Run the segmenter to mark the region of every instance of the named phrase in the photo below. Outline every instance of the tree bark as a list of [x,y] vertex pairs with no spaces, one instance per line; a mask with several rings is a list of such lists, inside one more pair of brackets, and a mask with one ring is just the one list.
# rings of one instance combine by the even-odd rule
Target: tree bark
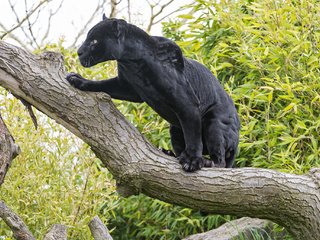
[[113,240],[113,239],[109,233],[109,231],[107,227],[106,227],[98,216],[95,216],[90,222],[88,225],[93,236],[94,240]]
[[35,240],[34,236],[31,233],[25,224],[19,216],[15,213],[8,207],[6,205],[3,201],[0,201],[0,216],[3,220],[8,226],[12,230],[14,238],[18,240]]
[[[272,226],[269,221],[265,220],[243,217],[243,218],[231,221],[224,224],[218,228],[204,233],[192,235],[183,240],[212,240],[210,239],[219,240],[236,240],[240,239],[251,240],[256,240],[253,230],[260,235],[265,237],[265,239],[270,239],[266,237],[273,235],[271,234]],[[275,238],[278,239],[280,238]]]
[[66,226],[60,224],[56,224],[51,227],[51,228],[44,237],[44,240],[67,240],[67,230]]
[[0,85],[31,104],[47,115],[52,118],[89,144],[95,153],[114,176],[121,191],[130,195],[141,193],[171,203],[181,205],[211,213],[253,217],[271,220],[283,226],[297,239],[305,239],[316,240],[320,234],[320,175],[318,170],[313,170],[307,175],[293,175],[265,169],[244,168],[240,169],[221,169],[209,168],[193,173],[187,173],[182,170],[176,159],[162,154],[149,143],[144,138],[123,116],[114,106],[109,96],[103,93],[94,93],[82,92],[69,85],[65,78],[66,74],[64,70],[62,57],[58,54],[50,52],[37,56],[17,47],[8,44],[0,41]]
[[13,159],[19,154],[20,150],[20,148],[14,143],[14,139],[13,138],[9,132],[0,114],[0,187],[4,181],[4,179]]

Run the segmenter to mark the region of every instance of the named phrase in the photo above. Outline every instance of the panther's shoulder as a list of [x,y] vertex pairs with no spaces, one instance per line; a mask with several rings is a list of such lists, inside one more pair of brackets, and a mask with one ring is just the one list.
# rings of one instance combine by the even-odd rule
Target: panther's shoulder
[[175,67],[177,70],[182,71],[184,68],[184,58],[181,50],[179,46],[174,42],[164,37],[154,36],[151,37],[157,42],[157,45],[156,54],[159,60],[163,62],[171,65]]

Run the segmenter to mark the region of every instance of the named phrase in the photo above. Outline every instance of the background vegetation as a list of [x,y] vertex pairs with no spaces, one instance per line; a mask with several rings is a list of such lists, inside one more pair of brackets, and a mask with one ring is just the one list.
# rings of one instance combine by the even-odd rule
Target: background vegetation
[[[320,119],[319,46],[320,6],[317,0],[302,1],[288,0],[250,0],[226,1],[197,0],[191,5],[186,7],[190,13],[182,15],[177,20],[164,24],[164,34],[178,43],[186,55],[205,64],[219,79],[236,103],[242,124],[239,153],[236,161],[239,167],[250,166],[277,169],[287,172],[304,173],[312,167],[320,167],[320,149],[319,145]],[[1,89],[1,108],[3,116],[22,151],[21,155],[15,160],[1,190],[1,197],[20,214],[36,236],[40,236],[54,223],[62,223],[67,225],[72,239],[90,239],[86,224],[96,213],[106,222],[115,239],[178,239],[196,232],[206,231],[220,225],[231,217],[226,216],[202,215],[198,212],[169,204],[143,196],[138,196],[122,199],[116,194],[112,176],[100,166],[100,161],[93,156],[88,147],[47,117],[37,112],[40,127],[36,131],[22,105],[8,93]],[[170,141],[167,123],[160,118],[145,104],[137,104],[115,101],[121,112],[157,147],[170,148]],[[85,69],[80,67],[74,50],[65,49],[59,44],[47,46],[46,49],[61,51],[65,56],[67,70],[77,72],[90,79],[104,79],[115,75],[115,63],[101,64],[91,69]],[[2,239],[10,239],[10,233],[0,221],[0,236],[9,236]]]

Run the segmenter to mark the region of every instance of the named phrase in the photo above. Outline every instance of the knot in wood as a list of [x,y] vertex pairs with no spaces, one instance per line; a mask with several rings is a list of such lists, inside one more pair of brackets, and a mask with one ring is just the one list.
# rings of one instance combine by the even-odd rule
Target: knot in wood
[[64,58],[62,54],[58,52],[51,51],[47,51],[40,54],[40,55],[42,59],[54,62],[64,63]]
[[131,169],[123,172],[120,177],[116,179],[117,192],[122,196],[124,197],[128,197],[134,195],[138,195],[141,191],[141,182],[138,171],[134,170],[135,169]]
[[320,168],[312,168],[309,173],[310,173],[310,175],[316,184],[317,184],[318,188],[320,188]]

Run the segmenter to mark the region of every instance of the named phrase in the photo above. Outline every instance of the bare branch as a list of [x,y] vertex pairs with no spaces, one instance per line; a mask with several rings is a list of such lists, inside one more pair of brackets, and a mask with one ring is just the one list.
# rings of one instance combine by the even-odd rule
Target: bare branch
[[84,24],[83,28],[79,31],[73,42],[70,46],[71,47],[75,47],[75,46],[77,43],[79,39],[84,33],[87,29],[90,24],[95,18],[96,17],[98,12],[102,9],[103,9],[103,7],[107,0],[103,0],[100,2],[99,0],[99,3],[94,11],[86,23],[87,24]]
[[[32,25],[30,21],[30,17],[28,17],[27,20],[28,25],[28,29],[29,31],[34,44],[35,44],[37,48],[39,48],[39,44],[38,44],[33,32],[32,27]],[[28,15],[27,0],[24,0],[25,4],[25,9],[26,15]],[[37,17],[38,19],[39,14],[39,12]]]
[[20,27],[29,17],[37,11],[37,9],[39,9],[43,4],[48,2],[50,0],[42,0],[34,9],[30,10],[28,14],[22,19],[20,20],[18,24],[17,24],[12,28],[5,33],[0,37],[0,39],[2,39],[7,35],[12,32],[16,29]]
[[[16,20],[16,23],[19,24],[20,22],[20,18],[15,8],[15,5],[10,1],[12,0],[8,0],[8,2],[10,6],[12,12],[15,16]],[[24,27],[21,26],[20,28],[26,38],[27,39],[31,42],[29,43],[32,43],[32,39],[30,37],[27,33]],[[23,42],[20,40],[19,38],[20,42]]]
[[177,12],[182,11],[182,9],[177,9],[175,10],[174,10],[162,17],[158,20],[153,22],[152,26],[153,25],[155,25],[161,22],[166,18]]
[[90,175],[90,168],[88,168],[88,172],[87,174],[85,183],[83,187],[81,199],[80,204],[79,204],[76,212],[75,215],[73,222],[75,224],[79,215],[81,207],[83,206],[84,196],[87,189],[88,184]]
[[25,224],[19,216],[15,213],[8,207],[6,205],[3,201],[0,201],[0,216],[7,225],[12,230],[14,238],[18,240],[35,240],[34,236],[31,233]]
[[[9,37],[18,43],[19,43],[19,45],[23,47],[25,49],[31,50],[23,41],[11,32],[12,33],[8,34]],[[4,31],[5,32],[9,31],[8,30],[0,21],[0,26]]]
[[131,17],[131,0],[127,0],[127,7],[128,21],[130,24],[132,22]]
[[64,0],[61,0],[60,4],[59,5],[56,9],[55,11],[50,10],[49,16],[48,19],[48,23],[45,34],[43,36],[41,40],[41,44],[42,46],[44,42],[47,38],[49,34],[51,27],[51,23],[52,17],[56,15],[57,13],[61,8],[63,4]]
[[109,233],[108,228],[106,227],[98,216],[96,216],[90,221],[89,226],[90,230],[94,239],[95,240],[111,240],[113,239]]
[[110,5],[111,3],[111,9],[109,17],[111,18],[115,18],[117,14],[117,6],[118,4],[116,0],[111,0]]
[[[151,28],[155,23],[155,19],[164,11],[164,9],[174,2],[174,0],[171,0],[166,3],[162,5],[160,5],[160,1],[159,0],[156,4],[152,4],[149,0],[146,0],[148,3],[150,7],[151,13],[151,15],[148,26],[146,31],[149,32],[150,32]],[[160,7],[160,9],[156,12],[154,12],[154,10],[156,7]],[[167,14],[166,17],[168,16]],[[174,12],[176,12],[175,10]],[[159,22],[158,20],[157,22]]]

